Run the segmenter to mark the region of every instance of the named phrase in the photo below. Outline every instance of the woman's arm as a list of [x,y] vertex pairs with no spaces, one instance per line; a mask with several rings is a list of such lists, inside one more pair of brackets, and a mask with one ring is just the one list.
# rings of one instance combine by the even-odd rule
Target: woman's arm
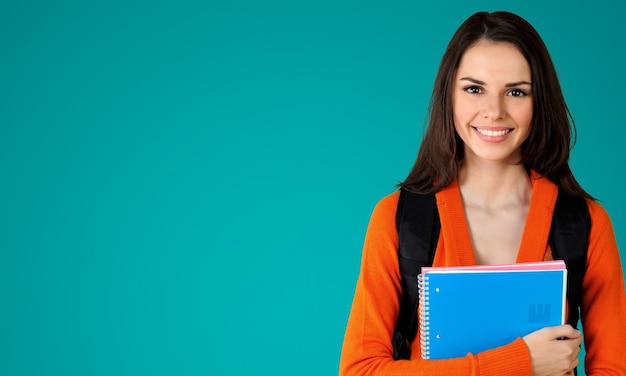
[[373,212],[365,239],[360,274],[358,279],[352,307],[345,335],[340,364],[340,375],[412,375],[423,374],[448,376],[453,375],[532,375],[532,368],[529,350],[524,340],[518,339],[510,344],[474,355],[469,353],[466,357],[442,360],[422,360],[419,356],[419,340],[415,341],[412,347],[413,359],[396,361],[392,357],[393,350],[391,340],[399,309],[399,298],[401,291],[397,254],[398,239],[395,224],[395,215],[398,198],[398,192],[381,200]]
[[585,362],[585,368],[587,376],[606,375],[626,375],[626,359],[623,354],[626,347],[626,295],[622,267],[615,237],[610,218],[604,209],[597,202],[589,201],[589,208],[592,220],[592,226],[590,236],[586,271],[583,286],[582,309],[581,315],[586,353]]

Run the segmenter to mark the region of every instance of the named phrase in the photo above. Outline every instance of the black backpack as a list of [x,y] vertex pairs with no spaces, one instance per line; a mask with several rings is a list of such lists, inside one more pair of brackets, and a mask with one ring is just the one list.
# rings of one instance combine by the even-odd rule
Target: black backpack
[[[392,339],[394,360],[411,359],[410,346],[417,334],[418,288],[417,277],[420,273],[422,267],[432,265],[441,225],[434,195],[420,195],[401,189],[396,216],[396,223],[399,239],[399,248],[398,252],[402,291],[399,314]],[[589,210],[585,199],[571,197],[560,189],[554,209],[549,238],[549,242],[554,259],[564,259],[568,271],[567,278],[567,297],[569,313],[567,323],[576,328],[580,315],[579,310],[581,302],[583,279],[586,267],[588,240],[591,224]]]

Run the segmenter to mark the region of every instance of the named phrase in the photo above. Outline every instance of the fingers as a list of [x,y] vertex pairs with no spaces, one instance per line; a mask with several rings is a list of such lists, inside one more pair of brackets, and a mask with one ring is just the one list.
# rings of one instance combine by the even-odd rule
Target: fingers
[[578,330],[567,324],[566,325],[547,327],[540,330],[545,335],[551,339],[582,339],[582,334]]
[[565,376],[574,376],[575,374],[575,370],[579,363],[578,357],[576,357],[573,361],[570,367],[571,369],[570,371],[565,374]]

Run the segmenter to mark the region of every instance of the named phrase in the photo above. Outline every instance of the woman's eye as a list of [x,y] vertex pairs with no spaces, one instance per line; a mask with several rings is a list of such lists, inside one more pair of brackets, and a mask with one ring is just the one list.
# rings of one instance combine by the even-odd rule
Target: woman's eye
[[465,88],[465,91],[471,94],[478,94],[482,93],[482,89],[480,87],[476,86],[470,86]]
[[526,94],[525,92],[519,89],[512,89],[509,93],[510,96],[519,97],[525,96]]

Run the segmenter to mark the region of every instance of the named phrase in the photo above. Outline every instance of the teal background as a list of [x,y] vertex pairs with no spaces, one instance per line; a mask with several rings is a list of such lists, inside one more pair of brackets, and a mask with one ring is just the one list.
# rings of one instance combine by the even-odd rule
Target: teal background
[[626,58],[623,23],[624,6],[619,2],[519,1],[310,1],[236,1],[211,1],[3,1],[0,7],[0,371],[1,375],[336,375],[342,339],[357,276],[364,233],[374,204],[406,176],[415,158],[436,70],[445,46],[459,24],[475,11],[506,9],[522,15],[536,27],[550,49],[580,134],[572,156],[572,167],[583,186],[601,201],[612,216],[619,244],[626,242],[626,199],[621,192],[624,127],[622,119],[626,93],[619,82]]

